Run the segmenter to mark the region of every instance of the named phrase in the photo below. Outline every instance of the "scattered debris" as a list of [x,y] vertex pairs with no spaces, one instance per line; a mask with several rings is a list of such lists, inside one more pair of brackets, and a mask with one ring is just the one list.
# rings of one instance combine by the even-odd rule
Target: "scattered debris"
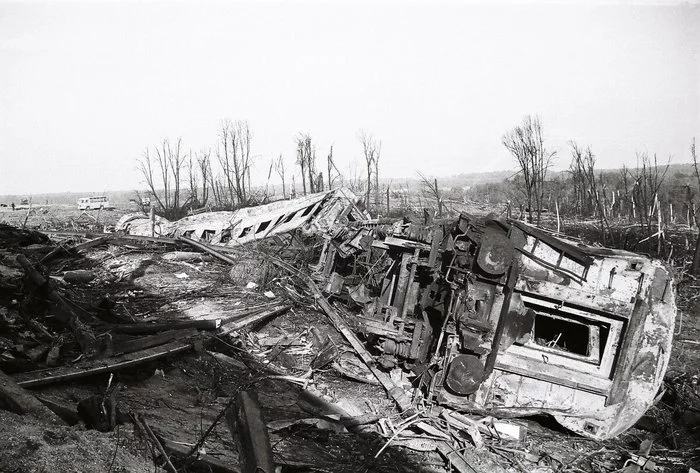
[[354,326],[381,355],[376,361],[388,370],[399,365],[418,374],[426,401],[468,410],[525,415],[539,413],[552,414],[561,424],[582,435],[600,439],[613,437],[632,426],[651,405],[660,387],[669,360],[676,312],[672,277],[661,261],[629,252],[588,247],[559,238],[520,222],[487,217],[480,220],[464,214],[455,221],[439,221],[430,226],[397,223],[380,227],[360,222],[352,227],[336,227],[324,245],[315,276],[332,296],[350,300],[363,311],[354,317]]
[[[273,471],[290,467],[306,471],[403,471],[418,471],[418,464],[405,460],[414,454],[436,466],[434,470],[466,472],[573,471],[595,460],[589,449],[569,457],[545,450],[546,435],[525,416],[548,414],[579,436],[600,440],[622,437],[659,399],[670,357],[676,312],[674,280],[664,265],[648,256],[582,245],[517,221],[465,215],[418,225],[407,220],[370,220],[350,191],[336,190],[233,212],[205,212],[176,221],[132,215],[122,219],[114,235],[63,235],[55,247],[40,234],[0,226],[0,240],[6,233],[12,253],[0,255],[0,284],[10,298],[0,297],[0,370],[0,406],[56,424],[79,424],[103,432],[119,432],[127,418],[160,467],[175,472],[199,465],[208,471]],[[653,471],[694,458],[669,449],[654,451],[651,442],[607,451],[594,471]],[[76,380],[74,393],[59,401],[53,394]],[[365,454],[346,446],[369,438]],[[240,447],[237,452],[220,429],[227,429]],[[191,433],[181,419],[198,426]],[[145,397],[142,385],[155,386]],[[574,435],[565,442],[584,442]]]

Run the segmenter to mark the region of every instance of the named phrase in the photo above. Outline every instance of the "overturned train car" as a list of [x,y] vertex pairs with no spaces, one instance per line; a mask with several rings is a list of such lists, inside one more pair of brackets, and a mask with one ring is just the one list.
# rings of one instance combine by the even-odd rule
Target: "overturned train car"
[[128,214],[122,217],[116,226],[116,232],[140,236],[153,236],[184,237],[197,241],[225,247],[234,247],[254,241],[290,233],[298,230],[313,235],[325,232],[335,224],[342,224],[368,219],[368,213],[357,206],[358,199],[349,189],[339,188],[328,191],[312,194],[289,200],[282,200],[259,206],[242,208],[232,211],[205,212],[188,216],[173,222],[158,216],[150,217],[141,213]]
[[659,260],[631,252],[585,246],[520,222],[487,217],[479,220],[463,214],[458,220],[426,226],[399,223],[392,225],[357,224],[354,228],[342,227],[328,238],[315,273],[328,293],[349,299],[364,309],[362,315],[352,318],[384,366],[400,364],[414,372],[427,400],[465,411],[486,411],[504,416],[550,413],[560,424],[581,435],[598,439],[612,438],[632,426],[652,404],[660,388],[669,360],[676,313],[672,275]]

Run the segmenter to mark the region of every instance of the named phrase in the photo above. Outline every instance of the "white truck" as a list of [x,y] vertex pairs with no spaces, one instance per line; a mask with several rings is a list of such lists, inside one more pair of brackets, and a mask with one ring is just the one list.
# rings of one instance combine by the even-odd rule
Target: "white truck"
[[80,210],[95,210],[100,209],[111,210],[115,208],[115,206],[111,204],[106,196],[95,196],[91,197],[83,197],[78,200],[78,206]]

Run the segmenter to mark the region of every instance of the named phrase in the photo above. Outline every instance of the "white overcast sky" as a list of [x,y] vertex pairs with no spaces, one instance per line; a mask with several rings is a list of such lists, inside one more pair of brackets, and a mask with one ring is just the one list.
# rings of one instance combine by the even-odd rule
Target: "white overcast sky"
[[381,176],[390,177],[414,176],[417,169],[434,176],[515,168],[500,139],[527,114],[540,114],[549,146],[559,151],[558,168],[569,166],[568,139],[593,147],[602,168],[635,163],[635,152],[645,150],[676,162],[688,162],[691,138],[700,134],[700,3],[590,3],[358,2],[147,2],[107,1],[0,2],[0,194],[96,190],[126,190],[143,187],[135,164],[144,149],[165,137],[182,138],[188,150],[214,146],[221,118],[247,119],[254,134],[253,153],[259,155],[257,174],[263,180],[270,158],[282,153],[292,165],[297,133],[309,132],[317,142],[319,156],[324,158],[331,143],[342,170],[362,156],[356,133],[365,128],[382,141]]

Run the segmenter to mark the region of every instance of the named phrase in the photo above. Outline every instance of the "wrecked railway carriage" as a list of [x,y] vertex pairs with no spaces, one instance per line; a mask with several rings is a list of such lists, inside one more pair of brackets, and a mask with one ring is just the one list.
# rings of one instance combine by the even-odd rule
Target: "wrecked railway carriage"
[[363,308],[363,315],[354,318],[357,331],[364,333],[381,364],[388,368],[398,364],[414,372],[427,401],[469,411],[486,411],[503,416],[551,413],[560,424],[584,436],[600,439],[611,438],[632,426],[654,402],[669,361],[676,312],[672,277],[660,261],[630,252],[583,246],[517,221],[506,221],[490,217],[478,220],[464,214],[456,221],[442,221],[430,226],[399,223],[385,226],[359,223],[352,227],[341,227],[327,237],[315,277],[325,283],[326,292],[351,300]]
[[116,225],[116,231],[139,236],[157,236],[182,237],[222,246],[233,247],[253,241],[284,234],[298,229],[314,234],[325,232],[336,222],[351,222],[368,219],[368,214],[355,205],[357,198],[350,190],[341,188],[330,191],[312,194],[288,201],[284,200],[260,206],[243,208],[233,211],[208,212],[189,216],[174,222],[156,216],[152,219],[146,215],[137,213],[125,215]]
[[378,364],[387,370],[399,366],[415,374],[417,390],[427,401],[460,410],[510,416],[550,413],[560,424],[584,436],[600,439],[613,437],[632,426],[654,402],[669,361],[676,311],[672,276],[659,260],[630,252],[592,247],[563,239],[521,222],[488,217],[479,220],[464,214],[458,219],[438,221],[431,225],[371,221],[355,204],[355,197],[347,190],[337,190],[255,208],[195,215],[173,223],[126,216],[117,228],[130,234],[175,236],[222,246],[232,246],[298,229],[321,236],[325,240],[318,264],[311,267],[315,281],[320,282],[325,293],[360,311],[346,320],[363,336]]

